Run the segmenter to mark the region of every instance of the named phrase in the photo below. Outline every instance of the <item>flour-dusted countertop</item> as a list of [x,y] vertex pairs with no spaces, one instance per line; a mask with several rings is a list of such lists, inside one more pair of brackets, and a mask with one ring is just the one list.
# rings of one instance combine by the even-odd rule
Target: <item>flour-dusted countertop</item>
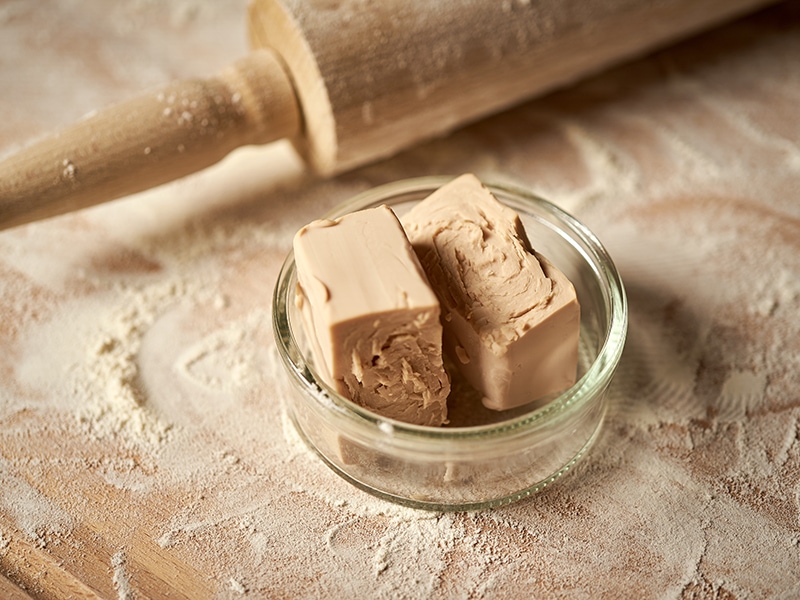
[[[800,6],[790,2],[769,9],[374,165],[326,181],[308,175],[287,144],[237,152],[217,167],[168,186],[75,214],[0,233],[0,523],[0,597],[276,597],[479,598],[538,597],[788,598],[800,595],[800,42]],[[488,180],[525,186],[575,214],[597,233],[618,264],[630,295],[630,338],[612,392],[607,424],[592,454],[565,478],[527,501],[485,512],[436,514],[405,509],[368,496],[337,477],[302,444],[288,422],[283,401],[288,393],[270,331],[271,290],[295,230],[357,192],[399,178],[471,171]],[[93,110],[176,78],[210,73],[245,53],[245,3],[190,0],[172,3],[79,1],[0,4],[0,155]]]

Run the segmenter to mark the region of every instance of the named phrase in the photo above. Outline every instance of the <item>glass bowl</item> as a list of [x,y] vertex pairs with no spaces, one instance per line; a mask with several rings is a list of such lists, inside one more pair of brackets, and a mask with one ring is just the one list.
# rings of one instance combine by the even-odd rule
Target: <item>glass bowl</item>
[[[588,450],[598,435],[606,410],[606,392],[621,355],[627,330],[627,305],[623,285],[614,264],[597,238],[583,225],[558,207],[525,191],[501,185],[488,185],[497,198],[518,212],[533,247],[556,265],[574,284],[581,307],[578,379],[570,389],[510,411],[498,412],[485,410],[473,394],[454,380],[449,405],[451,425],[443,427],[418,426],[387,419],[358,406],[326,385],[317,373],[295,301],[296,272],[292,253],[287,257],[275,287],[273,302],[273,325],[277,346],[293,392],[286,405],[299,434],[330,468],[356,486],[385,499],[408,506],[434,510],[473,510],[509,503],[539,491],[569,470]],[[429,177],[390,183],[359,194],[324,217],[331,218],[386,203],[400,216],[452,178]]]

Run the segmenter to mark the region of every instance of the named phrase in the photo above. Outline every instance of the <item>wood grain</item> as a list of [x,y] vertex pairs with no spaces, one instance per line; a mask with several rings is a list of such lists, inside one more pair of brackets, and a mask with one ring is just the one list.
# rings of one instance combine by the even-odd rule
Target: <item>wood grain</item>
[[318,171],[329,174],[344,171],[391,155],[422,140],[440,136],[477,119],[566,84],[757,7],[768,4],[770,0],[660,0],[652,3],[623,0],[593,0],[571,3],[554,0],[524,2],[397,0],[374,3],[365,11],[359,2],[318,0],[254,0],[250,12],[250,34],[254,47],[272,47],[281,54],[291,73],[307,126],[299,147]]
[[265,143],[297,134],[300,128],[300,117],[292,88],[278,58],[266,48],[241,59],[215,77],[179,81],[92,115],[57,134],[46,138],[0,163],[0,228],[10,227],[72,211],[153,187],[210,166],[241,146]]
[[14,583],[1,574],[0,575],[0,597],[1,597],[7,600],[28,600],[32,597],[26,593]]
[[[65,597],[66,591],[117,599],[126,580],[133,598],[459,598],[572,597],[765,598],[798,596],[800,543],[800,403],[797,395],[800,348],[800,120],[800,4],[789,1],[483,121],[389,159],[324,181],[304,172],[286,143],[237,153],[215,167],[129,200],[0,233],[0,597]],[[272,338],[269,305],[273,283],[298,228],[366,188],[411,176],[466,172],[532,190],[576,215],[600,237],[623,274],[630,301],[631,333],[611,391],[608,419],[596,447],[568,476],[526,501],[491,511],[445,514],[412,511],[369,496],[335,476],[297,437],[284,414],[291,397]],[[201,0],[183,3],[83,0],[80,4],[43,0],[1,6],[0,57],[11,57],[0,70],[0,152],[9,152],[102,99],[114,99],[145,86],[202,73],[204,64],[228,64],[244,53],[244,5]],[[165,440],[153,446],[132,427],[110,428],[120,382],[134,388],[138,414],[173,426]],[[120,355],[98,356],[98,346],[117,343]],[[197,13],[173,15],[179,6],[199,9]]]

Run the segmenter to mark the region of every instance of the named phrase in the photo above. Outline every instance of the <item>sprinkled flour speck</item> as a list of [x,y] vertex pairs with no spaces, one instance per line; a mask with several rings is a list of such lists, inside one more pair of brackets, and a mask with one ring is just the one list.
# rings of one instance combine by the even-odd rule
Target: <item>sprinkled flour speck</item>
[[235,578],[231,577],[229,581],[229,585],[231,590],[239,594],[247,594],[247,588],[241,583],[237,580]]

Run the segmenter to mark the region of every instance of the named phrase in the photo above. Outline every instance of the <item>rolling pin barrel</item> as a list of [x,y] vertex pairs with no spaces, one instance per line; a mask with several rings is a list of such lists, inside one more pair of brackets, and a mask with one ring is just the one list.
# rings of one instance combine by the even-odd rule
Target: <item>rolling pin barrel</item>
[[306,135],[298,147],[319,172],[331,174],[391,155],[426,138],[438,137],[460,126],[692,33],[770,2],[766,0],[579,0],[386,0],[366,4],[357,0],[254,0],[250,6],[250,37],[254,47],[273,47],[281,54],[290,71],[306,122]]
[[354,0],[251,0],[249,20],[253,53],[215,78],[180,83],[102,112],[0,163],[0,229],[71,211],[158,185],[213,164],[237,147],[290,137],[314,168],[324,175],[340,172],[393,154],[424,139],[442,135],[452,129],[729,18],[767,4],[774,0],[585,0],[388,0],[366,3]]

